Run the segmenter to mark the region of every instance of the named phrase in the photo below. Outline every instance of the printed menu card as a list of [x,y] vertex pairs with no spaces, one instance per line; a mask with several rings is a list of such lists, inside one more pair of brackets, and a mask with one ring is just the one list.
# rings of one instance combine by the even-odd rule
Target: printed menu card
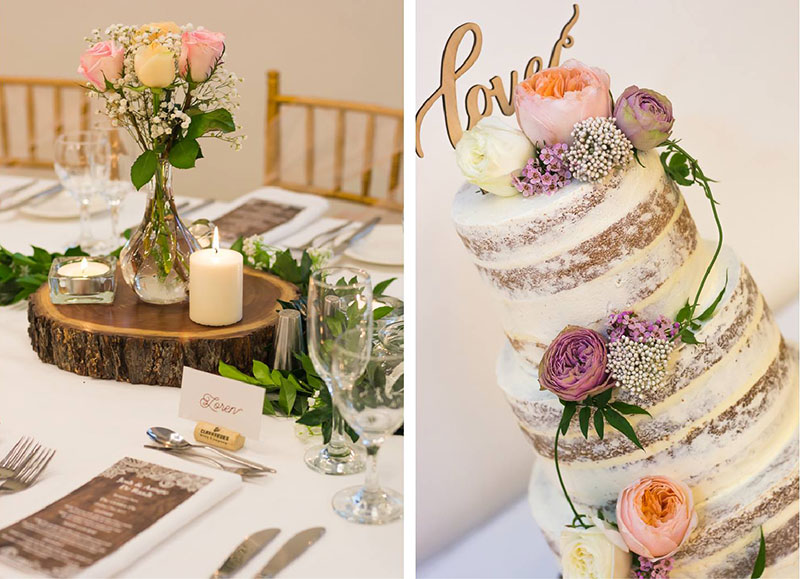
[[[113,554],[207,487],[215,479],[170,468],[127,456],[66,496],[22,520],[0,531],[0,563],[24,572],[53,577],[72,577]],[[187,510],[185,515],[192,517],[200,513],[195,509],[194,515]],[[115,566],[123,569],[125,564],[121,563]]]

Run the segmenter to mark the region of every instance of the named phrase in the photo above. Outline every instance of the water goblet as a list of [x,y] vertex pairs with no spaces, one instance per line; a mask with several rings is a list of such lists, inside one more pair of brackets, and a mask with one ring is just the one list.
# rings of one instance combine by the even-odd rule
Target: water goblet
[[137,156],[135,144],[127,133],[120,129],[111,127],[95,129],[105,135],[109,145],[109,176],[105,187],[100,192],[107,202],[110,213],[110,236],[106,243],[109,251],[113,251],[124,242],[119,229],[119,209],[122,202],[128,194],[134,190],[130,175],[132,166]]
[[[360,331],[361,348],[371,348],[373,326],[372,303],[372,286],[370,276],[363,270],[345,267],[322,268],[310,277],[307,310],[307,339],[309,356],[318,374],[332,395],[331,355],[336,338],[349,328]],[[307,451],[304,458],[306,463],[311,469],[324,474],[341,475],[362,472],[366,465],[363,448],[351,445],[345,437],[343,420],[334,407],[330,440],[327,444],[314,446]]]
[[97,249],[97,241],[92,234],[90,224],[90,204],[93,197],[105,188],[110,168],[110,148],[106,137],[101,131],[71,131],[60,135],[56,140],[54,150],[54,167],[62,185],[80,203],[80,235],[78,243],[83,249],[90,252]]
[[385,332],[381,340],[370,349],[363,348],[360,329],[345,330],[337,339],[332,352],[333,398],[335,405],[347,422],[360,436],[359,441],[365,446],[367,455],[366,481],[364,485],[346,488],[334,495],[332,503],[336,513],[349,521],[362,524],[386,524],[401,518],[403,511],[403,499],[400,493],[380,486],[378,478],[377,454],[386,437],[394,433],[403,422],[404,381],[402,321],[398,330]]

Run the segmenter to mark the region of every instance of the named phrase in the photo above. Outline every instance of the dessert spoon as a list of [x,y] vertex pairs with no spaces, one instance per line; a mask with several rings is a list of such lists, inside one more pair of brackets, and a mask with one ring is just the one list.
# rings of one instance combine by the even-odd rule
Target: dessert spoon
[[166,447],[178,450],[187,450],[193,448],[200,448],[210,450],[225,458],[233,461],[248,467],[255,468],[272,473],[276,473],[276,470],[246,459],[237,456],[233,454],[211,446],[196,444],[191,443],[180,434],[166,427],[150,427],[147,431],[147,435],[156,442]]

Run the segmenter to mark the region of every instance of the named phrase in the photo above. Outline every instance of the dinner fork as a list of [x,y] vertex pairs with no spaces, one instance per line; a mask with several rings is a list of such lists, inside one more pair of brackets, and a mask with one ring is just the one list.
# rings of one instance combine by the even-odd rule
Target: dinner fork
[[34,484],[55,454],[55,450],[49,449],[44,449],[42,453],[37,455],[35,459],[29,462],[14,476],[5,480],[0,486],[0,493],[14,493],[28,488]]
[[6,456],[0,462],[0,479],[10,478],[16,474],[34,454],[38,449],[38,445],[29,451],[30,447],[34,442],[33,438],[26,437],[22,437],[12,448]]

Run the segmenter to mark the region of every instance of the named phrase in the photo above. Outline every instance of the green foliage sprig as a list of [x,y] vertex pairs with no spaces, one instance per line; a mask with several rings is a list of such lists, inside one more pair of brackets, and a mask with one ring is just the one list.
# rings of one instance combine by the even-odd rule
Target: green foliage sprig
[[[252,377],[234,367],[219,361],[219,375],[232,379],[263,387],[266,391],[263,410],[264,415],[280,415],[298,418],[297,423],[311,427],[320,426],[322,431],[324,442],[327,443],[331,438],[333,405],[330,393],[322,380],[315,371],[308,354],[300,353],[295,356],[301,364],[300,369],[290,372],[271,369],[260,361],[253,361]],[[345,429],[349,437],[354,441],[358,440],[358,435],[345,423]]]
[[681,186],[699,185],[703,190],[706,197],[709,201],[718,233],[717,244],[714,253],[706,270],[693,300],[688,300],[678,313],[675,319],[681,325],[678,335],[683,342],[689,344],[696,344],[700,343],[695,336],[695,332],[701,327],[702,322],[706,321],[712,317],[719,303],[727,288],[727,272],[725,286],[711,305],[699,315],[696,314],[700,298],[706,282],[717,260],[722,248],[723,238],[723,230],[717,211],[718,203],[713,196],[710,184],[716,181],[706,176],[700,166],[698,161],[687,152],[674,140],[666,140],[662,145],[665,149],[660,155],[660,160],[666,174]]
[[559,400],[563,407],[561,419],[555,435],[554,446],[554,458],[556,471],[562,490],[574,516],[572,523],[566,526],[573,528],[580,527],[587,529],[593,526],[583,520],[587,516],[578,512],[571,499],[564,483],[561,473],[558,458],[558,443],[560,435],[566,435],[572,420],[577,412],[579,427],[584,438],[588,440],[590,424],[592,422],[598,437],[604,439],[606,423],[621,433],[633,443],[638,449],[644,450],[632,426],[624,415],[644,415],[651,416],[647,411],[639,406],[611,400],[613,388],[609,388],[603,392],[579,402]]
[[762,577],[765,568],[766,560],[766,547],[763,526],[760,526],[760,539],[759,550],[754,564],[754,568],[751,577],[755,579]]
[[79,247],[71,247],[63,253],[51,253],[39,247],[32,246],[33,254],[27,255],[17,252],[11,252],[0,246],[0,306],[5,306],[13,304],[25,299],[35,292],[40,286],[48,281],[48,274],[53,260],[58,257],[67,256],[89,256]]

